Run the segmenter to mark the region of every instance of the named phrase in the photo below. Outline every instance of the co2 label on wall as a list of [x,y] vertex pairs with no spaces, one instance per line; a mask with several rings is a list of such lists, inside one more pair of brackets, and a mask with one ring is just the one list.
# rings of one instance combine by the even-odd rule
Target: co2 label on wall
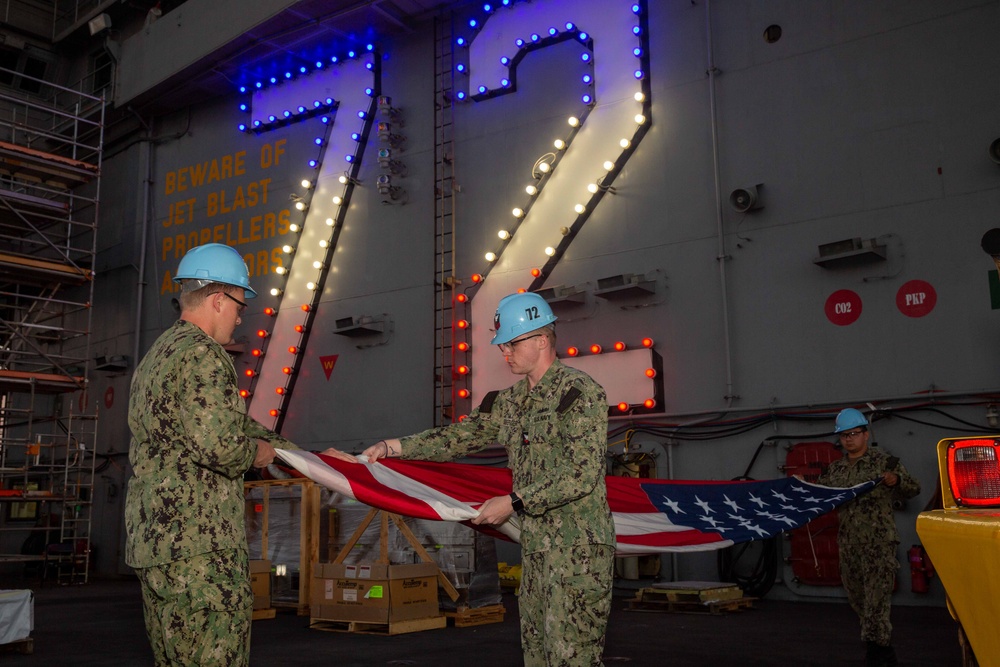
[[833,292],[827,299],[825,305],[825,313],[830,322],[839,326],[844,326],[852,324],[860,317],[862,310],[862,301],[858,294],[850,290],[843,289]]
[[936,291],[930,283],[922,280],[910,280],[900,287],[896,295],[896,305],[900,312],[909,317],[917,318],[922,317],[930,313],[936,305],[937,298]]

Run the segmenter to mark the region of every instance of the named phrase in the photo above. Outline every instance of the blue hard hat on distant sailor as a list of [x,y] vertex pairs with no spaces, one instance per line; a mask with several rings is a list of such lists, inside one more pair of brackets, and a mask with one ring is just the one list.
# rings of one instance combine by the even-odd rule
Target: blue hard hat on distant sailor
[[859,427],[867,427],[869,422],[860,411],[854,408],[845,408],[838,414],[835,424],[835,433],[839,433]]

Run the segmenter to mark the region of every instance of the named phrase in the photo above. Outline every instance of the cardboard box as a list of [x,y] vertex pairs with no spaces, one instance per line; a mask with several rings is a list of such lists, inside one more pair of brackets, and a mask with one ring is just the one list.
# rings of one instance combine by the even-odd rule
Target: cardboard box
[[270,597],[271,589],[271,562],[268,560],[250,560],[250,579],[254,597],[253,610],[268,609],[272,606]]
[[435,563],[405,564],[401,565],[367,564],[352,565],[325,563],[315,565],[310,600],[311,618],[335,621],[356,621],[374,623],[386,623],[439,616],[437,579],[438,569]]

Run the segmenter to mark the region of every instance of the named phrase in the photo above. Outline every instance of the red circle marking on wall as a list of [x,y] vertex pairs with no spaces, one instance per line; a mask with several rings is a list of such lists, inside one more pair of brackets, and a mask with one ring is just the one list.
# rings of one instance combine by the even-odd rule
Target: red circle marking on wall
[[107,409],[111,409],[114,403],[114,387],[108,387],[104,395],[104,403]]
[[860,296],[853,291],[844,289],[836,291],[829,296],[825,305],[825,314],[832,323],[839,326],[844,326],[852,324],[859,318],[862,311],[862,302]]
[[909,317],[917,318],[929,314],[935,307],[937,298],[936,291],[930,283],[922,280],[911,280],[900,287],[896,296],[896,304],[901,313]]

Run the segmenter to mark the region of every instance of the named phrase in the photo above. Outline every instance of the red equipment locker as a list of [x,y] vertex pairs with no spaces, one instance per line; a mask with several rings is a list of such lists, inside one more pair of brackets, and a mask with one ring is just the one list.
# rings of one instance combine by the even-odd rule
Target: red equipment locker
[[[789,561],[795,578],[802,584],[818,586],[841,586],[839,570],[839,552],[836,541],[839,522],[837,512],[833,511],[812,521],[806,525],[790,532],[790,554]],[[830,463],[843,457],[843,453],[831,442],[808,442],[792,445],[786,458],[785,472],[789,475],[801,474],[806,481],[814,482]]]

